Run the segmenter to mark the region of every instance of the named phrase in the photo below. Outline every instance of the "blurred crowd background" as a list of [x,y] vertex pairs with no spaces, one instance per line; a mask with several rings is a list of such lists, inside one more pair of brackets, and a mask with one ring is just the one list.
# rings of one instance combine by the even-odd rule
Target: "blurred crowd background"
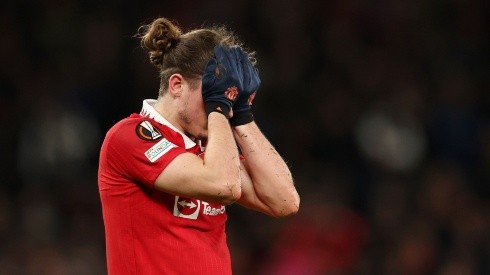
[[389,0],[334,0],[330,1],[282,0],[139,1],[19,0],[0,4],[0,146],[0,274],[106,274],[105,249],[101,209],[97,187],[98,152],[105,132],[117,121],[140,109],[143,98],[156,98],[159,82],[157,72],[135,38],[139,26],[159,16],[173,18],[185,31],[203,25],[224,24],[236,32],[249,48],[256,51],[262,82],[254,107],[258,124],[289,163],[302,199],[300,211],[295,217],[276,219],[235,206],[228,207],[229,221],[227,231],[235,274],[490,274],[490,107],[489,87],[490,12],[488,2],[481,0],[437,0],[415,1]]

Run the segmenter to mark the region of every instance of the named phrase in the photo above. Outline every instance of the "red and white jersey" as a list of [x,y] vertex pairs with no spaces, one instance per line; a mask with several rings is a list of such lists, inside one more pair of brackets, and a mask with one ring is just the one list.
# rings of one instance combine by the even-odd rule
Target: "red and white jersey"
[[200,156],[204,149],[182,133],[161,116],[152,106],[156,100],[145,100],[140,114],[133,114],[129,117],[120,121],[109,130],[101,147],[98,177],[98,185],[102,206],[105,230],[108,273],[120,275],[129,274],[231,274],[231,261],[226,241],[225,224],[227,217],[224,206],[212,204],[192,198],[185,198],[154,190],[154,182],[159,175],[174,158],[185,152],[191,152]]

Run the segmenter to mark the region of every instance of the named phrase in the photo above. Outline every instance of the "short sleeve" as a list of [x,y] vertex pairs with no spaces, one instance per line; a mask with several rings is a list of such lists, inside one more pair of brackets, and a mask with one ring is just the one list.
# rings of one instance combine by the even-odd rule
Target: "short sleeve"
[[[156,179],[163,170],[167,167],[169,163],[179,155],[186,152],[179,140],[170,132],[147,121],[133,123],[129,122],[113,132],[106,139],[107,160],[113,164],[111,166],[118,170],[118,174],[128,178],[128,179],[152,188]],[[148,136],[137,132],[142,128],[137,128],[145,122],[147,128],[143,129],[148,132]],[[148,128],[152,130],[153,134],[147,131]]]

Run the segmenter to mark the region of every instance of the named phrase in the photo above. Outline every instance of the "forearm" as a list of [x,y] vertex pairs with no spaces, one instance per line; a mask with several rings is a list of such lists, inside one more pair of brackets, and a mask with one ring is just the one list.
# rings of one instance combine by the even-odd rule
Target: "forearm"
[[206,147],[206,151],[204,155],[204,165],[209,173],[209,177],[213,180],[224,181],[224,183],[229,189],[234,199],[239,199],[241,191],[240,189],[239,160],[238,151],[228,121],[223,115],[216,112],[211,112],[208,117],[208,142]]
[[240,162],[235,141],[227,119],[221,114],[213,112],[208,116],[208,142],[205,154],[201,158],[191,153],[183,153],[174,158],[159,175],[155,181],[154,185],[157,190],[164,192],[181,196],[188,197],[223,205],[227,205],[236,202],[241,196]]
[[262,203],[266,205],[273,215],[280,216],[291,214],[296,212],[299,207],[299,196],[295,188],[290,170],[280,155],[273,146],[262,133],[256,124],[253,122],[240,126],[234,127],[233,132],[245,159],[245,167],[253,185],[253,195]]

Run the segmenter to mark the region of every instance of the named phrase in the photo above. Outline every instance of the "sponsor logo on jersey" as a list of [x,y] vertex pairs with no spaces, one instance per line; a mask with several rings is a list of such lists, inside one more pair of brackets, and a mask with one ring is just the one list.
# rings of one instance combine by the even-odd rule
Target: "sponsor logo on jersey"
[[150,162],[154,162],[164,155],[166,153],[171,149],[175,147],[176,147],[176,145],[164,138],[154,145],[144,153]]
[[185,197],[175,196],[174,210],[173,214],[175,216],[190,219],[197,219],[201,205],[200,201],[196,199],[184,198]]
[[162,135],[150,122],[145,120],[136,126],[136,133],[138,137],[146,141],[153,141],[157,140],[162,137]]
[[209,203],[202,201],[203,207],[202,214],[207,215],[214,216],[225,213],[225,206],[216,207],[210,206]]
[[222,214],[224,214],[226,210],[225,206],[214,206],[206,202],[195,199],[186,198],[178,196],[175,196],[175,200],[173,212],[173,216],[184,218],[196,220],[200,214],[210,216],[216,216]]

